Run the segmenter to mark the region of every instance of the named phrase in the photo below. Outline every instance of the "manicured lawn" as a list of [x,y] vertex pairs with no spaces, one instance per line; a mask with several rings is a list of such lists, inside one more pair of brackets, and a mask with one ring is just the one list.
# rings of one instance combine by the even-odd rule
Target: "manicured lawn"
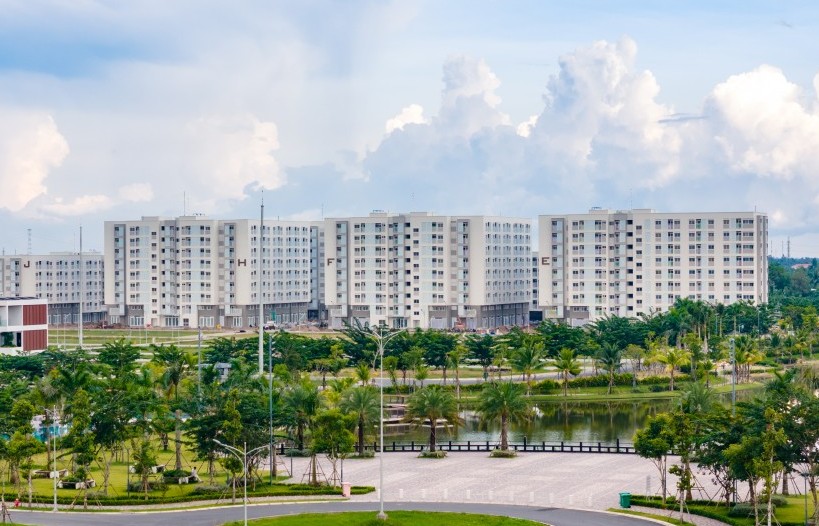
[[[223,486],[223,491],[217,490],[217,497],[230,501],[232,492],[230,488],[224,488],[228,474],[219,462],[215,464],[216,474],[212,485],[210,483],[206,463],[195,461],[193,453],[185,449],[183,453],[183,468],[189,471],[191,467],[196,467],[202,484],[169,484],[166,489],[149,491],[147,503],[188,501],[196,499],[191,495],[200,485]],[[123,499],[128,497],[142,501],[144,493],[127,492],[127,481],[136,482],[137,476],[128,473],[124,453],[118,462],[112,462],[109,481],[108,496],[113,499]],[[279,483],[272,486],[268,484],[268,471],[260,472],[261,479],[256,485],[256,492],[249,488],[249,494],[282,495],[302,494],[319,492],[323,494],[340,494],[340,488],[323,487],[319,490],[305,487]],[[44,478],[37,478],[32,480],[34,500],[50,502],[53,494],[53,480]],[[102,466],[95,462],[91,468],[91,476],[98,486],[90,490],[89,505],[97,504],[94,495],[102,490],[103,475]],[[158,463],[171,469],[174,464],[174,452],[172,448],[167,452],[158,447]],[[81,491],[70,489],[58,489],[57,493],[61,503],[69,503],[81,495]],[[57,469],[70,469],[70,455],[59,457],[64,451],[58,450]],[[4,487],[6,501],[13,500],[17,493],[17,489],[6,480]],[[46,454],[41,454],[34,457],[34,469],[46,469]],[[24,504],[28,502],[27,483],[23,481],[19,497]],[[289,483],[301,481],[301,474],[297,473],[295,479],[286,479]],[[212,491],[209,495],[201,495],[201,499],[214,499]],[[161,476],[151,476],[151,481],[162,481]],[[237,495],[241,496],[241,488],[237,488]],[[118,504],[110,501],[105,504]],[[285,479],[280,476],[279,482]],[[7,471],[3,476],[8,477]]]
[[[325,514],[306,514],[254,520],[249,523],[255,526],[323,526],[329,523],[335,526],[376,526],[384,524],[398,526],[529,526],[542,524],[538,522],[506,517],[456,513],[445,513],[402,511],[388,512],[388,521],[384,522],[377,520],[375,516],[376,512],[356,512]],[[242,522],[231,522],[225,526],[238,526]]]
[[[711,517],[736,526],[754,526],[753,516],[749,518],[741,517],[729,517],[728,513],[731,508],[727,508],[721,505],[697,502],[688,505],[689,511],[694,515],[701,511],[703,516]],[[775,518],[780,525],[804,525],[804,495],[787,496],[787,505],[775,507]],[[632,497],[632,505],[650,505],[654,507],[660,503],[655,499],[646,503],[641,496],[637,498]],[[813,508],[810,496],[808,496],[808,513],[810,517],[813,512]],[[761,516],[764,521],[764,515],[761,511]]]

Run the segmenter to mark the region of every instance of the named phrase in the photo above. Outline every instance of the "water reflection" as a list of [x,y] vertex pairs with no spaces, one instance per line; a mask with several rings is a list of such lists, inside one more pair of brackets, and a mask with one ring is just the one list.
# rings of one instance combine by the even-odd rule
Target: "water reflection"
[[[644,426],[648,418],[662,412],[669,411],[679,403],[677,399],[654,399],[599,402],[542,402],[536,405],[536,415],[531,421],[512,425],[510,429],[510,442],[522,442],[525,437],[528,442],[604,442],[613,443],[618,441],[630,443],[636,430]],[[500,423],[484,423],[474,411],[463,411],[464,424],[458,430],[440,435],[438,440],[485,441],[495,442],[499,441]],[[429,432],[417,429],[408,433],[388,438],[386,442],[414,440],[422,442],[427,439]],[[742,400],[754,395],[749,391],[737,392],[737,399]],[[730,394],[719,396],[723,403],[730,404]]]

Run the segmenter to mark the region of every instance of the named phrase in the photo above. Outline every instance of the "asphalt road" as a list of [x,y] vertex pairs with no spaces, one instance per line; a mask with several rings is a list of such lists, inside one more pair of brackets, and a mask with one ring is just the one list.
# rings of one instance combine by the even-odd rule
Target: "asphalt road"
[[[78,526],[82,525],[97,526],[175,526],[179,525],[216,526],[229,521],[242,521],[243,514],[241,506],[159,512],[101,512],[91,513],[69,512],[44,512],[12,511],[12,520],[16,523],[46,526]],[[533,520],[554,526],[648,526],[651,522],[630,516],[571,509],[485,504],[447,503],[385,503],[386,511],[396,510],[443,511],[474,513],[515,517]],[[248,518],[254,518],[312,512],[328,513],[347,511],[377,511],[377,503],[367,502],[327,502],[323,503],[277,504],[252,505],[248,507]]]

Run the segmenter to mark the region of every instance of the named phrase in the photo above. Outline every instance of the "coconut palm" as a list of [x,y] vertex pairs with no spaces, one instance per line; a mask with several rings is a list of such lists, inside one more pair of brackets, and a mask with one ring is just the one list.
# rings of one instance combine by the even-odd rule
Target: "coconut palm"
[[504,451],[508,450],[508,428],[511,420],[521,420],[529,417],[530,409],[528,400],[524,395],[523,385],[517,383],[507,382],[489,383],[485,384],[480,394],[477,410],[485,420],[501,420],[500,449]]
[[321,407],[321,399],[317,387],[312,384],[302,383],[295,386],[284,394],[284,399],[285,405],[290,415],[292,415],[293,424],[296,428],[296,441],[297,449],[303,450],[305,441],[305,430],[310,427],[311,423]]
[[656,359],[659,363],[664,364],[666,370],[670,375],[670,391],[674,391],[674,385],[675,373],[678,368],[689,363],[689,354],[686,350],[674,347],[667,347],[664,352],[660,352],[656,357]]
[[457,403],[451,392],[437,385],[433,385],[419,390],[409,398],[407,409],[407,417],[415,420],[421,425],[428,424],[430,429],[429,440],[429,451],[433,454],[436,450],[436,435],[438,422],[442,420],[449,425],[458,425],[460,421],[457,409]]
[[168,346],[162,345],[152,345],[153,357],[151,361],[163,367],[163,371],[159,379],[160,384],[164,388],[166,398],[170,399],[172,395],[176,401],[179,386],[185,374],[193,364],[193,357],[188,353],[180,349],[176,345],[172,344]]
[[354,370],[355,378],[360,382],[362,386],[366,386],[369,383],[372,376],[372,372],[368,363],[361,361],[363,362],[359,362]]
[[550,364],[556,368],[562,380],[564,397],[567,396],[568,379],[570,375],[575,376],[581,373],[580,363],[576,360],[574,351],[569,348],[562,348],[558,354],[557,358],[552,361]]
[[604,343],[597,353],[595,359],[599,367],[606,372],[608,379],[608,384],[607,395],[610,395],[613,387],[615,374],[619,371],[622,365],[622,351],[615,344],[609,343]]
[[358,446],[358,455],[363,457],[364,451],[364,442],[365,430],[375,422],[379,420],[380,408],[380,401],[378,391],[374,388],[370,386],[356,388],[350,389],[344,393],[340,405],[341,411],[356,416],[357,420]]
[[534,371],[541,367],[543,362],[544,344],[531,338],[524,338],[523,345],[514,352],[511,357],[511,365],[514,370],[523,374],[527,385],[527,396],[530,395],[532,375]]
[[456,399],[460,400],[460,365],[467,353],[466,347],[462,344],[458,344],[455,348],[446,355],[450,366],[454,371],[455,375]]

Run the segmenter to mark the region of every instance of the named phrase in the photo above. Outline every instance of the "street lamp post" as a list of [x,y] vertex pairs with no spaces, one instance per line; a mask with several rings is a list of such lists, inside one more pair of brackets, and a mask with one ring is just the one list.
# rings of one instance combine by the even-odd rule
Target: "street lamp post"
[[242,464],[243,476],[243,504],[244,526],[247,526],[248,522],[247,515],[247,506],[248,502],[247,497],[247,455],[268,447],[268,445],[264,445],[256,448],[250,451],[247,451],[247,445],[245,441],[243,450],[225,444],[214,438],[213,442],[223,447],[236,457]]
[[270,458],[270,485],[274,483],[276,475],[276,454],[274,441],[273,424],[273,386],[272,363],[272,352],[273,334],[270,334],[268,342],[268,373],[269,377],[268,381],[269,395],[269,436]]
[[810,475],[808,472],[802,472],[799,474],[803,477],[804,483],[804,522],[805,526],[808,526],[808,479]]
[[380,479],[379,486],[379,512],[376,518],[384,522],[388,517],[384,511],[384,469],[383,464],[384,442],[384,397],[383,393],[384,385],[383,365],[384,351],[384,345],[391,339],[396,336],[400,332],[383,333],[384,325],[379,325],[377,329],[372,334],[378,345],[379,369],[380,414],[379,423],[379,475]]
[[[57,441],[56,432],[50,433],[52,444],[52,469],[53,491],[53,505],[52,512],[58,512],[57,493],[57,484],[58,476],[56,463],[57,457],[56,445]],[[57,418],[57,409],[55,404],[52,410],[46,410],[46,413],[51,413],[52,427],[53,429],[56,424]]]
[[730,340],[730,356],[732,380],[732,394],[731,398],[732,402],[732,416],[735,416],[736,396],[736,364],[735,341],[733,337]]

